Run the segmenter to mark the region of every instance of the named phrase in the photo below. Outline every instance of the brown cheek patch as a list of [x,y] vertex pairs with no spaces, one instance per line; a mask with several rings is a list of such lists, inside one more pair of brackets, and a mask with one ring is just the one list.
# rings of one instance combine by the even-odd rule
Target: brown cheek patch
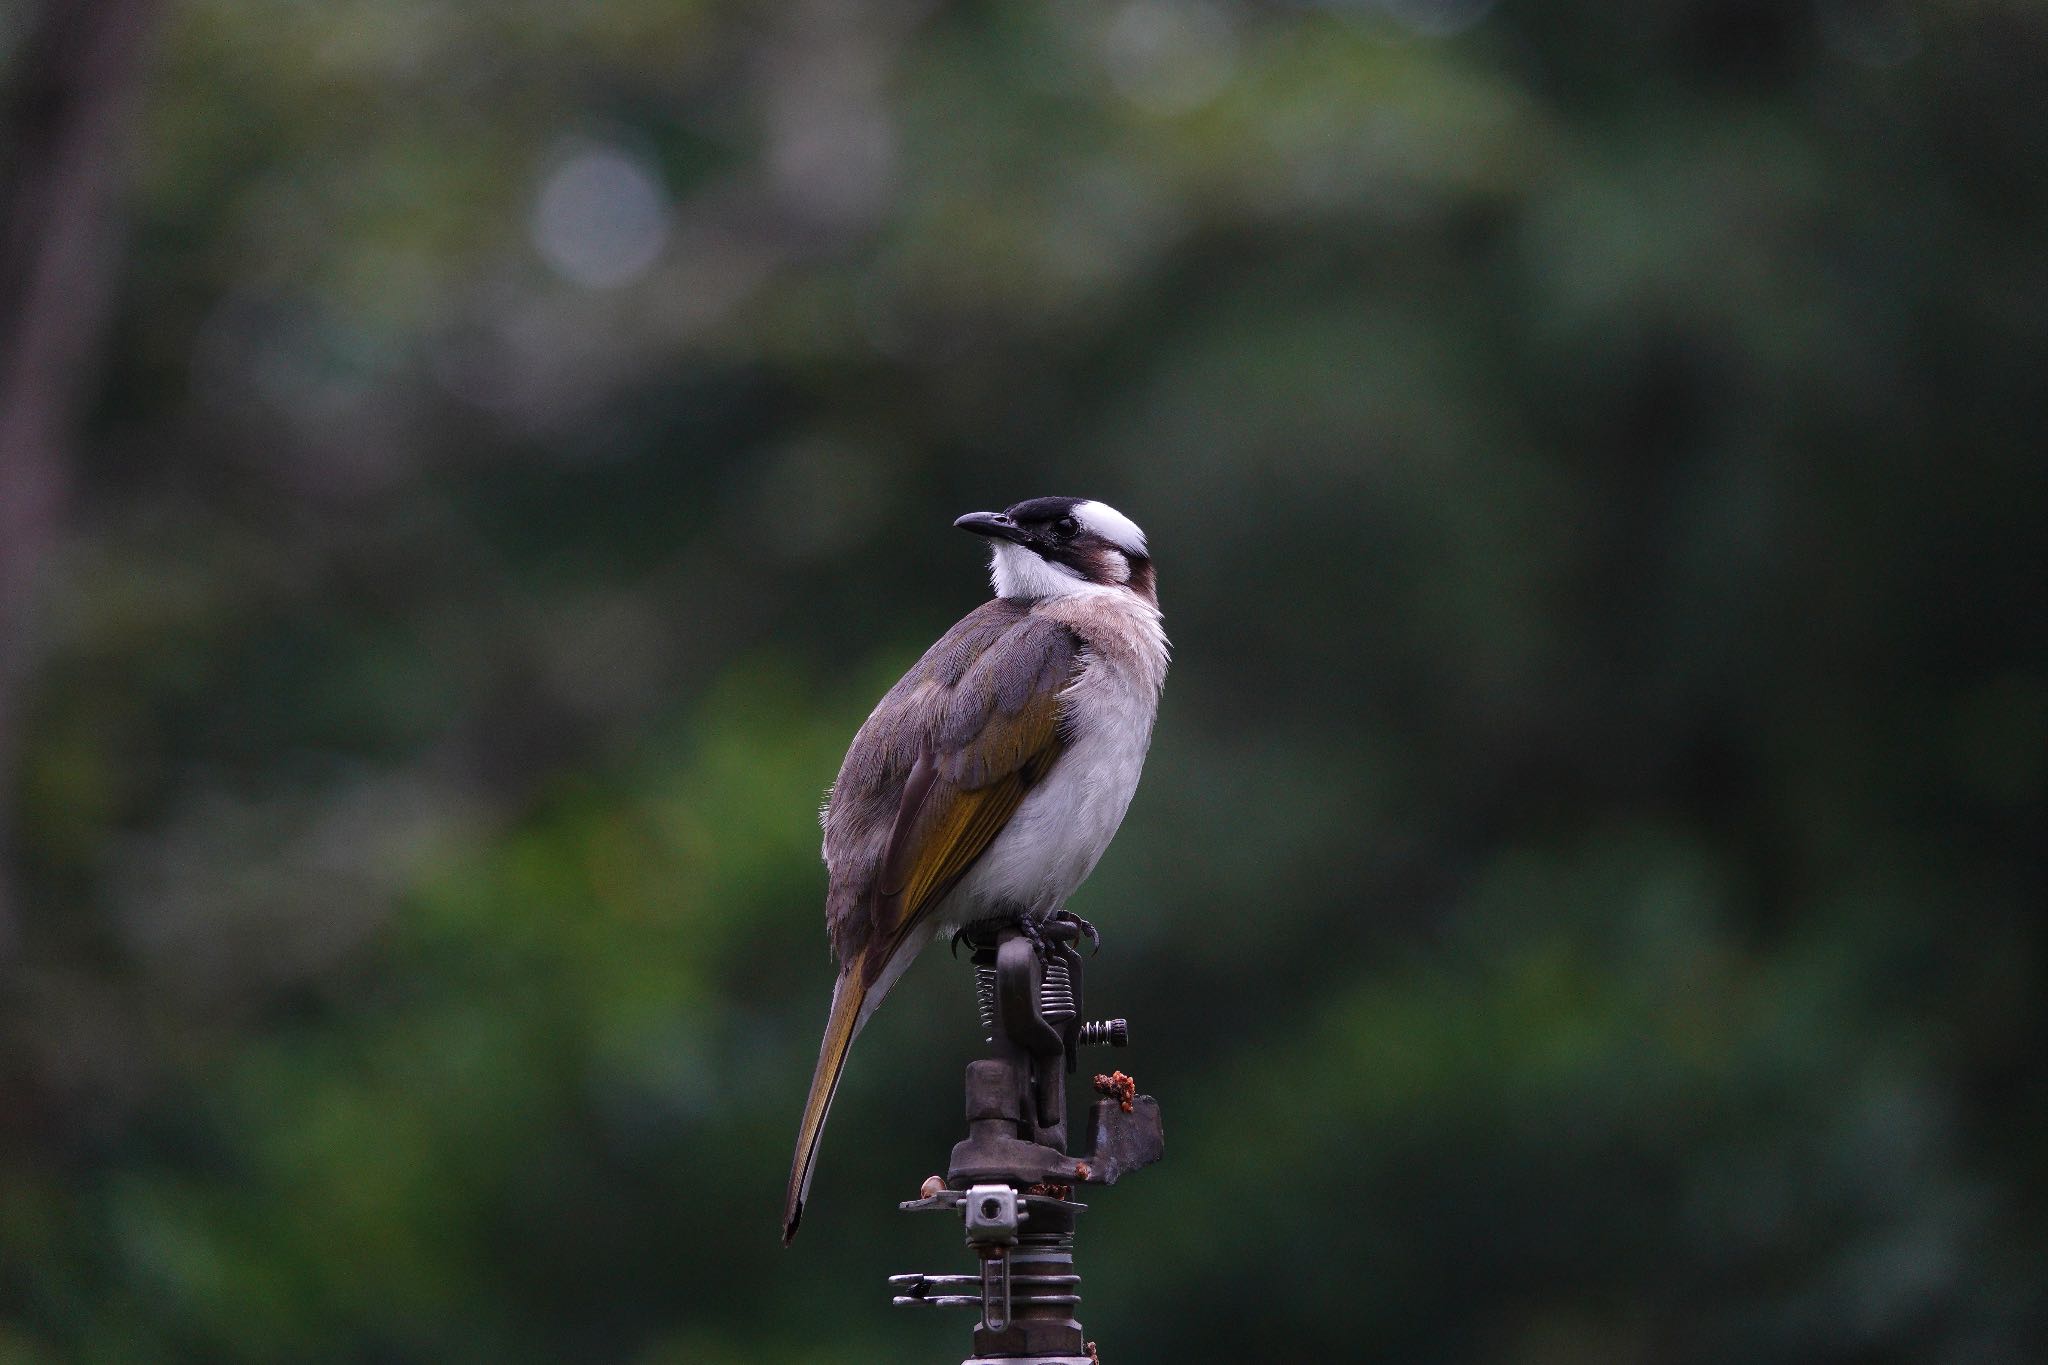
[[1058,561],[1072,568],[1090,583],[1109,585],[1126,583],[1131,575],[1130,562],[1121,551],[1093,536],[1084,538],[1054,555]]

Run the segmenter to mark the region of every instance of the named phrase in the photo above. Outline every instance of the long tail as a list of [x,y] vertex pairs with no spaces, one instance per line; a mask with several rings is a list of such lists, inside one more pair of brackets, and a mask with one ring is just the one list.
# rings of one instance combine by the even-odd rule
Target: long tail
[[857,958],[837,979],[819,1056],[802,1116],[786,1196],[782,1242],[788,1247],[796,1234],[810,1186],[813,1169],[826,1119],[851,1045],[861,1021],[861,1008],[870,991]]

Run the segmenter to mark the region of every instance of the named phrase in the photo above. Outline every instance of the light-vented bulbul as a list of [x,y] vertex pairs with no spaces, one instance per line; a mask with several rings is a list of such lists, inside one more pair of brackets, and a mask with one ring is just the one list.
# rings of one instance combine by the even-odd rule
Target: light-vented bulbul
[[939,928],[1007,918],[1034,923],[1056,913],[1092,870],[1124,818],[1147,752],[1169,654],[1145,535],[1129,518],[1098,501],[1049,496],[962,517],[954,525],[990,539],[995,595],[946,633],[881,700],[853,741],[823,809],[827,929],[839,970],[823,1042],[801,1121],[785,1204],[783,1241],[793,1239],[803,1212],[823,1127],[852,1042],[881,1000]]

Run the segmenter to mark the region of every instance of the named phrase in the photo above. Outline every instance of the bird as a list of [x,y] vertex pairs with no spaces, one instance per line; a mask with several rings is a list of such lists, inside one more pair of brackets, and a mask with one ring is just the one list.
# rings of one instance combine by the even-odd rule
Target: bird
[[881,1001],[939,929],[999,920],[1031,927],[1058,913],[1094,868],[1122,822],[1143,770],[1170,656],[1147,537],[1135,522],[1100,500],[1043,496],[956,519],[954,526],[988,539],[993,595],[946,632],[884,696],[855,735],[821,812],[828,938],[838,968],[826,1027],[802,1115],[784,1204],[783,1243],[792,1243],[804,1211],[825,1122],[852,1043]]

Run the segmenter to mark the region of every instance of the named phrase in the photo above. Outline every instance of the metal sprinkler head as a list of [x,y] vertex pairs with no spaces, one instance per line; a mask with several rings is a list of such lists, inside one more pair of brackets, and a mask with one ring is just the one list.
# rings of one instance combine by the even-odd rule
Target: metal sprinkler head
[[1075,1224],[1087,1206],[1070,1198],[1078,1186],[1112,1184],[1163,1155],[1163,1130],[1158,1103],[1119,1070],[1113,1092],[1091,1105],[1087,1146],[1070,1151],[1065,1083],[1083,1046],[1126,1047],[1129,1030],[1123,1018],[1084,1023],[1082,1016],[1082,959],[1075,946],[1089,927],[1063,914],[1033,925],[1011,922],[971,927],[959,937],[971,946],[977,1001],[987,1055],[968,1064],[965,1081],[967,1137],[954,1147],[945,1178],[932,1177],[904,1210],[957,1213],[967,1246],[981,1262],[977,1273],[892,1275],[895,1305],[980,1308],[970,1361],[1024,1358],[1050,1365],[1091,1365],[1096,1354],[1073,1312],[1081,1299],[1073,1259]]

